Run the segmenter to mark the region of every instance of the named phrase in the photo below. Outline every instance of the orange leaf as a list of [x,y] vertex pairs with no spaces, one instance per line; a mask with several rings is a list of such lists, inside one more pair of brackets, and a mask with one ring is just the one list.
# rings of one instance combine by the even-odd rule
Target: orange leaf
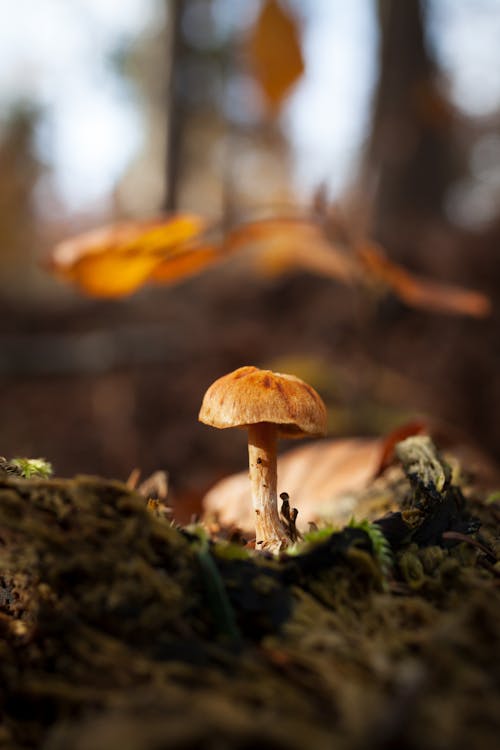
[[206,220],[196,215],[180,214],[167,219],[138,222],[126,222],[105,226],[62,242],[54,248],[49,260],[49,267],[61,277],[74,283],[87,293],[93,296],[120,297],[134,292],[146,282],[154,271],[169,260],[183,254],[184,262],[179,264],[176,274],[171,268],[169,281],[177,280],[183,276],[183,271],[187,266],[186,259],[190,252],[196,255],[196,249],[188,250],[189,243],[203,232],[207,225]]
[[479,318],[486,317],[491,314],[492,306],[488,296],[480,292],[469,290],[456,286],[417,277],[413,277],[413,285],[399,290],[395,289],[401,298],[411,306],[433,311],[451,314],[461,314]]
[[304,69],[304,63],[301,50],[299,29],[297,21],[277,0],[266,0],[263,5],[249,42],[249,50],[256,78],[262,90],[270,110],[274,112],[278,111],[283,100],[287,95],[291,87],[296,83],[303,73]]
[[412,274],[387,258],[382,249],[373,243],[356,246],[356,255],[361,263],[362,269],[372,280],[380,282],[389,288],[404,302],[413,307],[450,314],[462,314],[474,317],[485,317],[491,313],[491,301],[485,294],[464,288],[419,277]]
[[375,473],[375,477],[380,476],[391,463],[394,459],[395,455],[395,447],[397,443],[411,436],[417,435],[428,434],[428,427],[423,420],[416,420],[404,424],[394,429],[382,439],[381,449],[381,453],[379,461],[379,465]]

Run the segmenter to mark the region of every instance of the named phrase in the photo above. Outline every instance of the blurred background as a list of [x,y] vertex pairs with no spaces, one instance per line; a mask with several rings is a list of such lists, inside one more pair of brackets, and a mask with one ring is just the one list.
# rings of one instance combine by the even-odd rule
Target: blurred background
[[[196,418],[204,391],[215,378],[246,363],[293,372],[315,385],[330,406],[330,435],[380,435],[423,415],[444,433],[474,448],[490,466],[500,459],[499,303],[500,299],[500,0],[236,0],[0,0],[4,22],[0,29],[0,303],[1,453],[10,456],[46,456],[59,474],[94,473],[125,479],[135,466],[147,473],[167,468],[177,497],[197,496],[221,475],[246,466],[245,437],[199,426]],[[58,241],[110,221],[147,218],[171,211],[194,211],[223,225],[264,215],[321,215],[345,234],[377,241],[391,260],[422,276],[479,290],[491,298],[492,314],[481,318],[410,307],[390,292],[355,286],[283,263],[271,272],[255,267],[245,253],[173,286],[146,286],[131,296],[111,301],[87,296],[47,272],[42,261]]]

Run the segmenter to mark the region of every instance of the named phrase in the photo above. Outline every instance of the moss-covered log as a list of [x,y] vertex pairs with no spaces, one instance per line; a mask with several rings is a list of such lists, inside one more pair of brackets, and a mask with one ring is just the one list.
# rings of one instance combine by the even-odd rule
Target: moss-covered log
[[[274,559],[207,536],[194,529],[180,529],[147,510],[143,499],[119,483],[83,477],[72,480],[26,480],[8,475],[0,483],[0,747],[52,750],[182,748],[246,748],[256,745],[277,748],[385,747],[440,748],[495,748],[500,730],[498,664],[500,660],[498,564],[498,506],[471,495],[467,500],[448,474],[443,483],[425,492],[419,479],[404,479],[399,512],[379,521],[378,530],[363,524],[312,539],[295,555]],[[394,547],[391,572],[382,566],[378,547],[381,528]]]

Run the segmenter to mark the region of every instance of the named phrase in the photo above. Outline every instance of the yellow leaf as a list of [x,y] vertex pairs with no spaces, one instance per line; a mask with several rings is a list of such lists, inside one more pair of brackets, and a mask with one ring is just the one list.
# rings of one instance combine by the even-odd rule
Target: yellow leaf
[[207,220],[196,215],[180,214],[167,219],[138,222],[131,221],[105,226],[62,242],[54,248],[49,261],[50,268],[63,279],[73,282],[85,292],[93,296],[119,297],[132,293],[142,286],[156,269],[164,265],[171,259],[182,256],[184,260],[170,270],[170,281],[179,280],[188,266],[187,259],[190,253],[196,257],[196,247],[189,248],[192,241],[200,236],[207,226]]
[[112,251],[102,253],[93,254],[80,258],[71,269],[71,274],[67,276],[73,281],[86,293],[92,296],[107,297],[121,297],[131,294],[144,284],[157,264],[157,259],[152,256],[131,255],[127,257],[122,254],[117,254]]
[[162,261],[154,270],[150,278],[153,281],[160,283],[166,283],[175,281],[195,274],[212,264],[220,259],[221,253],[219,249],[212,246],[196,245],[179,254],[175,255]]
[[299,27],[296,19],[276,0],[265,0],[249,41],[249,49],[252,66],[257,80],[260,86],[270,110],[274,112],[278,111],[284,99],[293,85],[297,82],[304,72],[304,63],[301,49]]

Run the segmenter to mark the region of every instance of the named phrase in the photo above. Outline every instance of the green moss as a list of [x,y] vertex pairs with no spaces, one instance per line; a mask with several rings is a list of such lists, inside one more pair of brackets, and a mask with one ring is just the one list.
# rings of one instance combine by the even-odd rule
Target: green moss
[[310,550],[315,546],[324,542],[334,533],[338,531],[338,527],[331,525],[327,525],[323,527],[313,529],[304,534],[302,540],[291,546],[287,550],[287,555],[292,556],[303,554]]
[[500,489],[492,492],[488,495],[485,501],[487,505],[496,503],[500,503]]
[[249,558],[250,554],[248,550],[239,544],[228,542],[219,542],[214,544],[213,549],[213,553],[216,558],[227,560],[245,560]]
[[17,457],[12,459],[10,463],[19,470],[22,477],[27,479],[36,478],[49,478],[53,473],[53,469],[51,464],[43,458],[25,458]]

